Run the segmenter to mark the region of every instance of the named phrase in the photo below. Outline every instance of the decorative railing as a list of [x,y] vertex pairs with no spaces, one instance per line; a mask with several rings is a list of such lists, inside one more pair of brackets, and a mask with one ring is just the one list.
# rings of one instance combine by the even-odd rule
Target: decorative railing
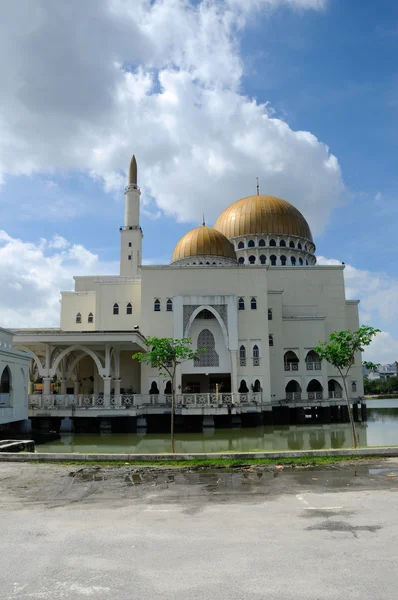
[[329,394],[329,399],[335,398],[337,399],[341,399],[343,396],[341,391],[329,391],[328,396]]
[[308,400],[322,400],[323,398],[323,392],[308,392]]
[[306,362],[306,369],[309,370],[316,370],[320,371],[322,367],[322,363],[320,362]]
[[294,392],[296,393],[286,393],[286,400],[289,401],[301,400],[302,396],[301,393],[297,392],[298,393]]
[[[107,396],[100,394],[91,394],[67,395],[55,394],[47,395],[35,394],[29,396],[29,410],[35,410],[52,409],[56,410],[95,409],[123,409],[143,407],[170,407],[172,403],[172,394],[163,394],[147,395],[143,394],[123,395],[113,395]],[[246,394],[218,393],[177,394],[175,399],[176,407],[184,408],[195,407],[214,407],[251,404],[262,404],[262,392],[251,392]]]
[[253,366],[260,366],[260,358],[253,357]]
[[298,371],[299,369],[299,363],[297,362],[293,363],[285,363],[284,366],[284,370],[287,371]]
[[5,408],[11,407],[10,406],[10,393],[0,393],[0,407]]

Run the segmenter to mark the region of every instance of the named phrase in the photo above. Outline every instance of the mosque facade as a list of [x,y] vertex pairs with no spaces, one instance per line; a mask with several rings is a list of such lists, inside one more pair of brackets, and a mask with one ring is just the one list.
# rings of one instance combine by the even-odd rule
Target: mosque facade
[[[265,406],[277,403],[320,403],[342,398],[342,382],[337,370],[317,356],[314,347],[336,330],[359,328],[358,300],[346,300],[342,265],[317,266],[315,244],[307,220],[292,204],[280,198],[258,194],[237,200],[223,211],[211,228],[204,223],[185,234],[178,242],[168,265],[142,266],[142,232],[140,224],[140,191],[137,181],[137,163],[133,155],[125,195],[124,225],[120,228],[120,274],[116,276],[75,276],[75,291],[61,292],[60,328],[12,330],[14,346],[31,354],[33,362],[29,393],[31,415],[45,408],[62,411],[73,405],[76,409],[109,410],[118,409],[128,416],[137,406],[168,407],[171,389],[170,382],[153,369],[132,359],[133,352],[145,350],[145,336],[191,338],[193,348],[207,348],[199,360],[182,364],[178,370],[175,389],[182,407],[198,411],[209,406]],[[363,396],[361,358],[358,354],[350,375],[349,392],[354,403]]]

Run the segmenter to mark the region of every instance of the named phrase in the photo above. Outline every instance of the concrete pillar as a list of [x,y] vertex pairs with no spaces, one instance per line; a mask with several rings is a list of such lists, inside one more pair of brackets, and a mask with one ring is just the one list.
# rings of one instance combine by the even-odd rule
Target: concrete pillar
[[101,419],[100,422],[100,433],[112,433],[112,427],[111,420],[109,419]]
[[51,377],[43,377],[43,395],[50,395],[51,393]]
[[147,420],[145,416],[140,416],[138,417],[137,418],[137,433],[146,433],[147,429]]
[[353,418],[355,422],[358,422],[359,420],[359,408],[358,403],[355,402],[353,405],[352,409],[353,411]]
[[233,428],[241,428],[241,415],[239,414],[232,414],[231,417],[231,424]]
[[61,378],[60,381],[60,394],[64,395],[66,394],[67,384],[67,379],[65,378]]
[[203,429],[215,429],[214,416],[210,415],[204,415],[203,418]]
[[336,405],[332,405],[334,406],[330,406],[331,420],[333,422],[338,422],[339,420],[339,407]]
[[120,394],[121,383],[121,379],[119,378],[114,378],[113,381],[114,394],[115,396],[119,396]]
[[29,380],[28,385],[28,395],[34,394],[33,393],[33,382]]
[[73,419],[66,417],[61,420],[60,428],[60,432],[62,432],[69,433],[73,431]]
[[331,421],[331,407],[329,406],[327,406],[323,408],[323,417],[322,419],[324,423],[330,423]]
[[234,397],[238,392],[238,383],[237,368],[238,352],[236,351],[231,351],[231,390],[233,395],[234,393]]
[[78,395],[80,392],[80,382],[81,381],[77,380],[75,381],[74,382],[74,395]]
[[361,406],[361,418],[363,422],[367,421],[367,408],[366,403],[362,403]]
[[107,375],[108,376],[103,376],[104,386],[104,396],[110,396],[111,391],[111,387],[112,377]]

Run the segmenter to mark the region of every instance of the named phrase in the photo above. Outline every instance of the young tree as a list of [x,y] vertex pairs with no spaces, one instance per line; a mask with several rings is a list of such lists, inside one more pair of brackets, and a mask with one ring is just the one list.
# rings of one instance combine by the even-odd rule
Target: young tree
[[148,349],[146,353],[138,352],[131,357],[152,367],[158,369],[159,375],[166,377],[169,376],[171,381],[172,395],[171,418],[171,450],[173,454],[175,450],[174,439],[175,390],[175,379],[177,366],[185,362],[191,360],[196,360],[202,354],[206,352],[207,348],[202,348],[195,351],[191,347],[192,340],[188,338],[177,339],[171,338],[146,337],[146,344]]
[[353,332],[350,330],[336,331],[330,334],[329,342],[320,342],[315,349],[321,359],[324,359],[335,367],[338,371],[343,381],[343,387],[352,431],[353,445],[355,449],[357,446],[357,439],[354,420],[353,419],[347,387],[347,380],[349,372],[354,363],[356,353],[364,351],[365,347],[369,346],[373,338],[380,330],[367,326],[361,326],[358,331]]

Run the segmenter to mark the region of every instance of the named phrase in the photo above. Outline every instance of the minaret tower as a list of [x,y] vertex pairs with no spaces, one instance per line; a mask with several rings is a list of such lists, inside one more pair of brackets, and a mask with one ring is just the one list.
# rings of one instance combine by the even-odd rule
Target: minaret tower
[[137,164],[134,154],[130,160],[129,175],[129,182],[125,189],[125,209],[124,226],[120,228],[121,236],[120,275],[123,276],[137,276],[138,274],[142,256],[142,240],[143,234],[139,222],[140,198],[140,190],[137,184]]

